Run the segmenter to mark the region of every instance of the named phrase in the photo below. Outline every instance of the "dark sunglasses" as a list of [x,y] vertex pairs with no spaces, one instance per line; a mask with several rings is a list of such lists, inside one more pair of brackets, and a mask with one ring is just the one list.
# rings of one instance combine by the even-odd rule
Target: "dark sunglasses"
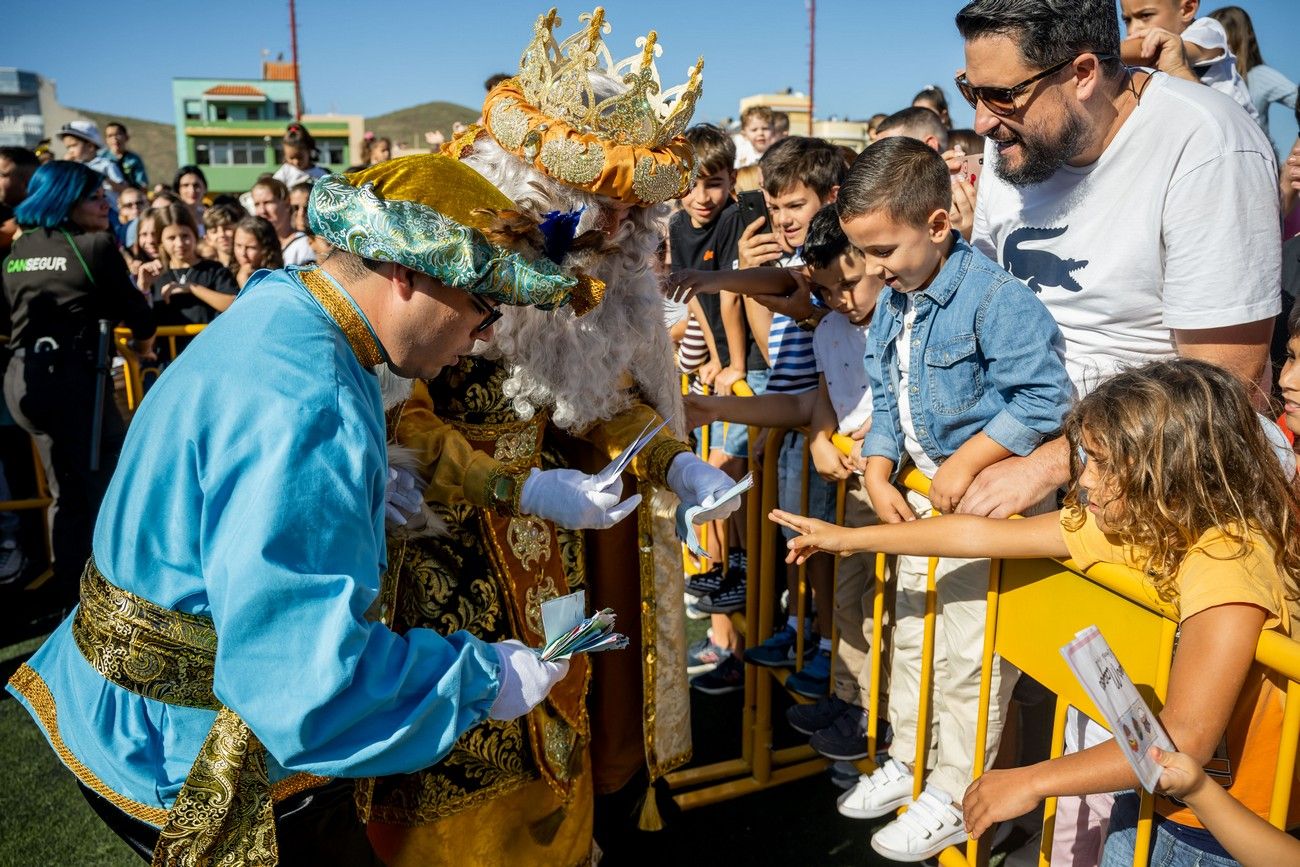
[[485,318],[475,327],[475,333],[481,333],[485,332],[495,324],[502,316],[503,312],[499,307],[495,307],[482,300],[480,297],[471,293],[470,297],[475,309],[483,313]]
[[[991,113],[1000,117],[1008,117],[1016,114],[1019,109],[1017,104],[1020,96],[1036,83],[1061,71],[1078,59],[1078,55],[1061,62],[1011,87],[974,86],[970,84],[964,72],[955,78],[955,83],[959,91],[972,108],[976,108],[978,102],[983,102]],[[1095,54],[1099,61],[1113,60],[1118,58],[1113,54]]]

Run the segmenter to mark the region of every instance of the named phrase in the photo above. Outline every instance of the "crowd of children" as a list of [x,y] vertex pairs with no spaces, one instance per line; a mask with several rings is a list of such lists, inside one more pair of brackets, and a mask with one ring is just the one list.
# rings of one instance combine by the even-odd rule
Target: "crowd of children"
[[[734,152],[722,131],[702,124],[689,132],[702,155],[700,178],[672,219],[669,292],[689,306],[703,336],[697,385],[686,399],[689,424],[704,429],[716,464],[739,474],[744,431],[802,428],[764,455],[765,436],[747,442],[758,461],[778,461],[777,521],[790,545],[784,611],[770,639],[746,649],[725,615],[745,606],[744,521],[714,528],[713,569],[687,579],[688,603],[713,618],[708,636],[691,647],[692,686],[708,694],[742,689],[745,664],[799,668],[785,680],[787,690],[816,700],[789,708],[788,720],[823,756],[843,761],[866,757],[875,554],[890,554],[883,696],[892,737],[875,771],[852,780],[837,807],[847,817],[878,820],[907,809],[872,833],[872,848],[895,861],[920,861],[1033,810],[1047,796],[1091,835],[1058,829],[1053,864],[1131,864],[1137,815],[1136,778],[1112,740],[1084,718],[1064,758],[974,775],[989,559],[1011,557],[1072,558],[1081,568],[1105,561],[1139,569],[1180,612],[1180,637],[1161,720],[1180,752],[1165,754],[1152,863],[1271,863],[1294,856],[1300,844],[1265,827],[1280,735],[1282,695],[1252,660],[1261,629],[1290,634],[1300,588],[1293,458],[1239,371],[1205,363],[1194,345],[1151,350],[1116,327],[1115,361],[1089,359],[1084,341],[1106,341],[1097,317],[1086,327],[1046,286],[1079,292],[1069,273],[1090,264],[1061,257],[1055,285],[1022,268],[999,221],[1001,200],[979,198],[980,171],[1003,160],[997,186],[1036,192],[1016,204],[1048,213],[1081,200],[1044,182],[1062,163],[1017,128],[1019,89],[973,88],[967,98],[1000,122],[980,127],[993,141],[951,127],[942,90],[927,86],[909,108],[873,118],[873,145],[844,159],[825,141],[774,134],[774,113],[756,106],[745,112]],[[1198,18],[1196,2],[1123,1],[1124,57],[1224,93],[1250,118],[1259,120],[1220,18],[1235,27],[1232,42],[1243,44],[1235,8]],[[1069,482],[1013,510],[1031,516],[1011,523],[966,496],[984,470],[1015,458],[1069,449]],[[917,731],[927,563],[934,556],[937,619],[929,731]],[[993,767],[1019,672],[995,656],[982,767]],[[1288,358],[1277,379],[1285,427],[1300,434],[1300,317],[1291,316]],[[745,225],[734,170],[757,166],[767,212]],[[976,2],[965,23],[968,42],[999,26],[989,4]],[[1216,755],[1232,764],[1226,799],[1198,767]],[[897,485],[909,467],[927,477],[928,497]],[[834,527],[835,485],[845,481],[844,528]],[[795,567],[804,565],[812,598],[800,607]],[[1265,221],[1272,201],[1238,200]],[[703,257],[687,236],[712,239]],[[836,433],[854,443],[846,452],[831,440]],[[1091,2],[1079,17],[1107,15]],[[742,377],[753,397],[734,396]],[[1282,207],[1291,202],[1283,168]],[[1176,295],[1168,282],[1165,319]]]

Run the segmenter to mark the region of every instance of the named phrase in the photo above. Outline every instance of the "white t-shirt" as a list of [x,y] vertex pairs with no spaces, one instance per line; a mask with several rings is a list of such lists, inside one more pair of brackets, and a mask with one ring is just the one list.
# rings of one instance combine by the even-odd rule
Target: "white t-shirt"
[[290,189],[303,182],[313,182],[330,173],[327,169],[315,164],[305,171],[293,165],[285,163],[273,173],[273,177],[283,183]]
[[757,153],[752,144],[741,132],[732,136],[736,151],[736,159],[733,167],[738,169],[757,164],[761,156]]
[[299,233],[282,250],[283,259],[286,266],[293,265],[303,265],[312,263],[316,261],[316,254],[311,246],[309,237],[304,233]]
[[823,318],[813,332],[813,345],[818,370],[826,379],[828,394],[838,420],[838,432],[847,435],[860,429],[872,415],[871,393],[865,362],[868,325],[854,325],[845,315],[833,310]]
[[900,379],[897,390],[900,418],[906,452],[916,467],[928,478],[933,478],[938,466],[924,451],[916,435],[910,404],[911,385],[910,374],[910,358],[912,334],[916,317],[916,306],[910,294],[904,297],[903,328],[895,340],[895,351],[898,357]]
[[1236,58],[1229,48],[1226,32],[1218,21],[1209,17],[1196,18],[1180,36],[1186,42],[1190,42],[1212,53],[1218,53],[1212,59],[1193,65],[1193,71],[1202,83],[1231,97],[1258,122],[1259,116],[1246,83],[1236,68]]
[[[1043,184],[1014,187],[989,170],[981,176],[973,232],[974,245],[1035,290],[1057,322],[1065,338],[1067,370],[1080,396],[1122,367],[1175,355],[1172,329],[1209,329],[1264,320],[1280,312],[1280,233],[1278,228],[1277,175],[1272,148],[1259,127],[1227,97],[1202,85],[1156,73],[1147,85],[1140,102],[1097,162],[1085,167],[1064,166]],[[991,139],[984,155],[991,169],[998,157]]]

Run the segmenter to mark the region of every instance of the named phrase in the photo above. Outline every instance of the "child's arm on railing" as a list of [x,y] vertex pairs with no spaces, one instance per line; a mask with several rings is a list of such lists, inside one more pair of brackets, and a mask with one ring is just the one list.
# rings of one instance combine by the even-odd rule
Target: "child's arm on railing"
[[848,479],[854,473],[855,465],[851,456],[841,451],[832,441],[839,422],[830,399],[825,374],[819,374],[819,387],[815,391],[809,438],[810,451],[815,470],[827,481],[836,482]]
[[801,534],[788,542],[787,563],[801,563],[817,552],[840,554],[868,551],[887,554],[965,558],[1066,558],[1070,556],[1060,528],[1060,512],[1054,512],[1023,519],[992,519],[961,515],[940,516],[929,519],[854,528],[848,528],[774,509],[769,516],[774,521]]
[[1189,756],[1180,752],[1165,752],[1153,746],[1150,751],[1151,757],[1165,768],[1159,780],[1159,790],[1186,803],[1217,841],[1245,867],[1272,867],[1277,864],[1300,863],[1300,841],[1270,825],[1234,798],[1219,785],[1209,780],[1204,770]]
[[981,431],[971,437],[940,465],[931,482],[929,498],[935,509],[946,514],[954,512],[970,484],[981,471],[991,465],[1012,455],[1010,451]]
[[888,523],[915,521],[917,517],[908,504],[905,495],[895,487],[890,478],[895,462],[886,456],[872,455],[867,458],[863,484],[873,508],[881,521]]
[[761,427],[798,428],[808,425],[811,415],[813,400],[816,394],[814,390],[796,394],[780,393],[766,394],[749,397],[685,395],[684,399],[688,428],[692,429],[716,421]]

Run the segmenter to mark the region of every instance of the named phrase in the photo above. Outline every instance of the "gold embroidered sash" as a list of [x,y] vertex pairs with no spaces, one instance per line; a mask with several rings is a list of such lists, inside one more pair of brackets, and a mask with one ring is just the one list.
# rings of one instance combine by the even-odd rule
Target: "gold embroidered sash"
[[278,863],[272,793],[267,771],[265,748],[235,713],[222,706],[212,693],[217,637],[211,619],[166,609],[110,584],[90,560],[81,580],[81,604],[72,624],[72,634],[85,659],[107,680],[139,695],[169,704],[219,711],[166,820],[152,859],[154,867],[236,867],[269,867]]

